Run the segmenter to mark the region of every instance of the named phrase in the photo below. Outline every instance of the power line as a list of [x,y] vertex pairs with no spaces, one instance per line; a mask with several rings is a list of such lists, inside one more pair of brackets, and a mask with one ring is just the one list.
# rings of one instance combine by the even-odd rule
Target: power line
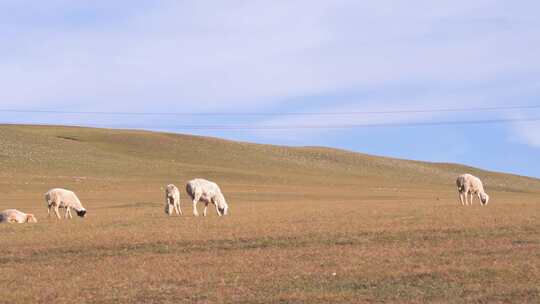
[[470,125],[492,124],[511,123],[517,123],[536,122],[540,121],[540,118],[521,118],[519,119],[502,119],[480,120],[469,120],[447,121],[418,122],[390,123],[377,123],[355,124],[327,125],[262,125],[258,126],[254,125],[184,125],[171,126],[176,129],[183,130],[282,130],[305,129],[355,129],[364,128],[387,127],[413,127],[436,126]]
[[96,111],[71,111],[49,110],[4,109],[0,109],[0,112],[7,113],[51,114],[78,115],[95,115],[118,116],[334,116],[357,115],[373,115],[396,114],[431,113],[460,112],[481,112],[494,111],[515,110],[540,109],[540,105],[521,105],[519,106],[476,107],[464,108],[450,108],[428,109],[404,110],[406,109],[373,111],[359,111],[337,112],[250,112],[195,112],[118,112]]
[[[271,130],[282,130],[315,129],[322,130],[350,129],[396,127],[406,127],[447,126],[472,125],[479,125],[513,123],[521,123],[540,122],[540,117],[536,118],[504,119],[467,120],[445,121],[415,122],[391,123],[376,123],[354,124],[340,124],[318,125],[301,124],[295,125],[207,125],[173,125],[165,126],[169,129],[182,130],[207,130],[228,131]],[[96,126],[103,128],[108,128],[112,126],[105,124],[97,125],[93,124],[89,124],[85,126]],[[120,128],[125,128],[129,129],[136,128],[141,128],[141,126],[120,126]],[[5,125],[27,124],[25,122],[17,123],[12,122]],[[34,125],[51,125],[48,123],[31,123]],[[84,126],[77,124],[66,124],[70,126]]]

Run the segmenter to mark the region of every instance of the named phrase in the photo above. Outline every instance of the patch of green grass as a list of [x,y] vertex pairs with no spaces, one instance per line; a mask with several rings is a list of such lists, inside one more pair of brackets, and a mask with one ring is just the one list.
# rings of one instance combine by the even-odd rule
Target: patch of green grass
[[369,276],[357,276],[351,277],[329,276],[325,278],[304,278],[288,282],[286,287],[283,286],[279,293],[283,295],[296,293],[301,294],[305,293],[310,294],[329,294],[340,295],[348,299],[352,302],[358,299],[376,299],[381,302],[425,302],[442,301],[452,299],[458,299],[463,288],[459,283],[448,278],[446,274],[434,272],[418,273],[395,276],[391,276],[380,278],[369,278]]

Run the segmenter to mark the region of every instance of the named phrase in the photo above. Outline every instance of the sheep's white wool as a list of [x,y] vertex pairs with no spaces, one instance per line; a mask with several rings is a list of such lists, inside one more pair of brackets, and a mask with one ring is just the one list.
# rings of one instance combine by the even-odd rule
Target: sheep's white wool
[[0,223],[35,223],[38,221],[37,220],[33,214],[27,214],[15,209],[8,209],[1,212],[0,213]]
[[[460,201],[462,205],[472,205],[473,199],[473,195],[477,195],[480,200],[482,205],[487,205],[489,201],[489,195],[485,192],[482,181],[477,177],[470,174],[463,174],[458,177],[456,181]],[[469,200],[469,195],[470,197],[470,203]]]
[[172,215],[173,210],[179,215],[183,215],[180,206],[180,194],[179,190],[175,185],[171,184],[168,184],[165,190],[165,196],[166,200],[165,205],[165,213],[169,215]]
[[70,208],[72,208],[76,211],[78,216],[83,217],[86,215],[86,210],[81,203],[79,199],[74,192],[64,189],[58,188],[54,188],[45,193],[45,199],[47,203],[49,217],[51,208],[54,208],[54,211],[58,219],[60,219],[58,208],[66,208],[65,218],[69,217],[72,218]]
[[228,211],[228,205],[222,193],[220,187],[215,183],[201,178],[189,181],[186,186],[186,191],[191,198],[193,202],[193,213],[195,216],[199,216],[196,205],[200,201],[205,202],[205,206],[203,215],[206,216],[208,204],[213,203],[216,207],[216,211],[219,216],[227,215]]

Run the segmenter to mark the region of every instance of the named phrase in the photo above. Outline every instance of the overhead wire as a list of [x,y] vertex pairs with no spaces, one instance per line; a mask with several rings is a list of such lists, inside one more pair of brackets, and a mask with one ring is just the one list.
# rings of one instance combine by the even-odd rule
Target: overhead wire
[[6,108],[0,109],[0,112],[7,113],[23,113],[46,114],[84,115],[130,116],[331,116],[354,115],[371,115],[419,113],[433,113],[456,112],[471,112],[494,111],[513,110],[540,109],[540,105],[520,105],[516,106],[503,106],[481,107],[444,108],[424,109],[404,109],[390,110],[368,111],[316,112],[140,112],[118,111],[73,111],[51,110],[25,109],[10,109]]
[[[45,114],[74,115],[99,115],[122,116],[183,116],[187,117],[191,116],[196,117],[207,116],[211,117],[216,116],[335,116],[358,115],[408,114],[421,113],[464,112],[479,112],[540,109],[540,105],[520,105],[518,106],[503,106],[481,107],[424,109],[373,111],[327,112],[286,112],[278,113],[274,112],[262,113],[250,113],[240,112],[236,113],[228,112],[219,113],[175,112],[117,112],[95,111],[69,111],[53,110],[19,109],[0,109],[0,113],[22,113]],[[349,123],[317,124],[296,124],[292,123],[284,124],[218,124],[214,125],[192,124],[175,125],[170,127],[180,130],[284,130],[311,129],[348,129],[396,127],[450,126],[492,124],[537,122],[540,121],[540,117],[523,117],[519,118],[499,118],[472,120],[445,120],[417,121],[366,123]]]

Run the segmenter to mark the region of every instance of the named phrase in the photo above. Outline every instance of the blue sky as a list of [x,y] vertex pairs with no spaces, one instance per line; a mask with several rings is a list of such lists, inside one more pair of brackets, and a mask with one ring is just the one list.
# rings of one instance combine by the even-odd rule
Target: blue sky
[[[537,15],[540,9],[538,1],[358,1],[353,0],[193,1],[79,1],[57,0],[44,1],[0,0],[0,108],[75,111],[192,112],[338,112],[540,105],[540,22]],[[489,169],[540,177],[540,122],[458,126],[370,128],[327,130],[296,130],[188,131],[177,128],[185,124],[266,126],[273,125],[395,123],[540,117],[540,109],[525,110],[447,113],[415,113],[384,115],[229,117],[134,116],[0,113],[0,122],[15,123],[67,124],[174,131],[265,143],[292,145],[322,145],[393,157],[444,162],[458,162]]]

